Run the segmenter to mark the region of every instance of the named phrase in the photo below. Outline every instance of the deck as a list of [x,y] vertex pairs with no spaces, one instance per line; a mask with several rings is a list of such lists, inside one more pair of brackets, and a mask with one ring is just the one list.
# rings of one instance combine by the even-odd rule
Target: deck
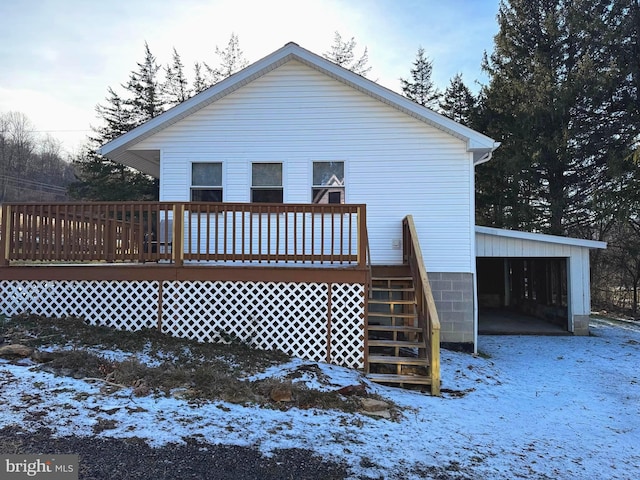
[[[0,222],[0,314],[9,315],[25,312],[56,317],[74,316],[84,318],[90,323],[130,330],[153,328],[168,334],[203,341],[226,342],[231,338],[257,348],[282,350],[293,356],[362,369],[369,373],[368,312],[372,277],[369,263],[365,205],[255,204],[154,202],[112,203],[3,204]],[[432,374],[413,383],[432,384],[432,392],[439,393],[439,325],[415,235],[405,222],[405,262],[416,288],[414,333],[419,330],[422,342],[418,352]]]

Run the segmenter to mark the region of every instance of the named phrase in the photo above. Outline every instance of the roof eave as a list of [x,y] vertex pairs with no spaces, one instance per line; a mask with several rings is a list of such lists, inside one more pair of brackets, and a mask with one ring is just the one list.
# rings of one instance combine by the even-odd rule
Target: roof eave
[[232,75],[156,117],[149,120],[143,124],[105,144],[99,149],[99,153],[110,158],[114,155],[125,151],[128,147],[161,130],[211,103],[221,97],[249,82],[255,77],[263,74],[275,68],[284,62],[289,53],[284,51],[287,46],[260,60]]
[[407,98],[303,48],[294,43],[288,43],[283,47],[180,104],[104,145],[99,149],[99,153],[113,159],[120,157],[128,148],[246,84],[256,78],[265,74],[290,60],[295,59],[401,111],[454,136],[466,143],[468,152],[474,152],[474,164],[476,160],[475,152],[479,153],[478,161],[500,145],[492,139],[412,101]]
[[575,246],[592,249],[607,249],[607,243],[605,242],[568,237],[553,235],[512,230],[481,226],[476,225],[475,228],[476,233],[502,237],[551,243]]

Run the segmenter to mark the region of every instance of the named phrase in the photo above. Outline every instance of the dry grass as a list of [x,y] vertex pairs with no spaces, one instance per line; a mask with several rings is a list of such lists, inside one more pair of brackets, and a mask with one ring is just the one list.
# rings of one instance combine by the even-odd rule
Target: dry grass
[[[81,378],[101,379],[108,386],[134,387],[134,395],[176,395],[194,402],[218,400],[242,404],[259,404],[273,408],[286,409],[292,407],[338,409],[349,412],[358,411],[358,399],[343,396],[335,392],[324,392],[307,388],[291,381],[312,369],[317,378],[322,380],[322,372],[316,367],[307,365],[283,379],[270,378],[251,382],[246,378],[269,367],[287,362],[291,358],[281,352],[258,350],[236,342],[227,345],[197,342],[165,335],[153,329],[130,332],[89,325],[79,318],[56,319],[30,315],[21,315],[10,318],[0,318],[0,342],[19,343],[50,352],[41,368],[56,374]],[[291,401],[277,402],[271,399],[271,391],[283,387],[291,390]],[[106,353],[113,350],[127,353],[120,360],[110,359]]]

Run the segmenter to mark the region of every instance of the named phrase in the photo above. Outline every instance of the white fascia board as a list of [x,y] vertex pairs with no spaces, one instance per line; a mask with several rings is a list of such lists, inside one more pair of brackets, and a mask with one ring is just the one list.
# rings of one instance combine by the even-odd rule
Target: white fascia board
[[376,83],[335,64],[293,43],[288,43],[283,47],[180,104],[134,129],[102,146],[99,151],[103,155],[110,157],[117,155],[138,142],[176,122],[270,71],[290,60],[295,59],[397,109],[458,138],[466,142],[468,151],[480,152],[482,156],[493,151],[499,144],[492,139],[412,101]]
[[607,243],[605,242],[581,239],[576,238],[552,235],[511,230],[480,226],[475,225],[475,229],[476,233],[509,238],[559,244],[581,247],[592,249],[607,249]]

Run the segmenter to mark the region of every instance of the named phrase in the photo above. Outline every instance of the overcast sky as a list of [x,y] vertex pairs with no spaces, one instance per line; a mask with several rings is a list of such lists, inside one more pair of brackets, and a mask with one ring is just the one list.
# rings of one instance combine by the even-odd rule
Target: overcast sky
[[143,57],[145,40],[161,65],[169,62],[173,46],[177,49],[190,77],[194,61],[217,64],[216,47],[225,48],[232,33],[237,34],[246,58],[252,63],[291,41],[320,55],[330,48],[337,30],[345,40],[355,36],[359,54],[366,45],[369,53],[370,78],[395,91],[400,91],[399,77],[407,78],[419,46],[423,47],[434,65],[433,80],[444,90],[453,74],[462,73],[466,83],[475,91],[474,80],[485,81],[480,69],[483,52],[493,50],[493,38],[497,31],[496,17],[499,0],[138,0],[0,0],[0,112],[17,111],[26,114],[39,132],[47,132],[60,140],[67,151],[74,152],[83,143],[90,126],[99,124],[95,114],[95,105],[104,101],[109,86],[118,89]]

